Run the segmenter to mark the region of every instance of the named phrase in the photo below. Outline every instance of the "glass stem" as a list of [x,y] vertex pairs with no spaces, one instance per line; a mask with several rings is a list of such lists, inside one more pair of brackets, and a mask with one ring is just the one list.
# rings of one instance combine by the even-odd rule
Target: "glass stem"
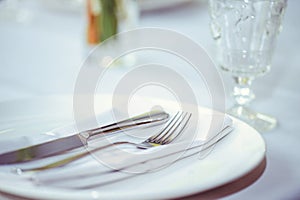
[[247,107],[249,107],[250,102],[256,97],[251,89],[251,85],[254,78],[244,77],[233,77],[235,82],[235,85],[233,89],[233,93],[232,94],[235,100],[236,106]]

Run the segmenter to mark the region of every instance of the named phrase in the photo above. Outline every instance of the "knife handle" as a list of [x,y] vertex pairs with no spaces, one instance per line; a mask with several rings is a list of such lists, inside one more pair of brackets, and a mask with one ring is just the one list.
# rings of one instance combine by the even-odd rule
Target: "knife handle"
[[137,126],[147,126],[154,125],[158,123],[162,123],[168,120],[169,114],[163,111],[159,111],[155,110],[153,111],[147,112],[133,117],[128,119],[124,120],[100,127],[84,131],[80,133],[79,134],[86,139],[90,139],[89,138],[97,135],[120,131],[124,130],[125,129],[129,129],[133,128]]

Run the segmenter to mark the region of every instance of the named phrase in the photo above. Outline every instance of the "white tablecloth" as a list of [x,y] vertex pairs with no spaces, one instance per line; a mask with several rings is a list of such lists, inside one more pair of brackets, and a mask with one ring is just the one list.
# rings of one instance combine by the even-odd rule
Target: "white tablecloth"
[[[86,54],[85,45],[85,35],[84,16],[79,12],[73,12],[48,9],[44,6],[38,5],[38,8],[32,9],[36,6],[33,2],[28,8],[31,19],[24,23],[0,21],[0,84],[0,102],[19,98],[53,94],[72,94],[76,78],[79,71],[81,62]],[[300,1],[294,0],[289,0],[284,22],[283,30],[279,37],[274,57],[272,70],[268,75],[255,81],[254,87],[257,97],[253,108],[277,117],[279,121],[279,125],[277,129],[263,135],[267,145],[267,166],[265,172],[256,182],[240,192],[225,197],[225,199],[300,199],[300,158],[299,154],[300,128],[300,101],[299,56],[300,52],[299,47],[300,26],[297,22],[300,18],[299,6]],[[213,56],[213,44],[208,27],[209,19],[206,2],[198,1],[161,10],[142,12],[139,27],[151,26],[172,29],[188,36],[200,44]],[[228,95],[230,90],[230,77],[224,75]]]

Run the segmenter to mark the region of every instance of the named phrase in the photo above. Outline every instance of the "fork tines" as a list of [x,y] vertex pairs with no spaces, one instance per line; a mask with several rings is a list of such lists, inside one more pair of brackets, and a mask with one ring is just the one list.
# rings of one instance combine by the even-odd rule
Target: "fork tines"
[[190,119],[192,114],[190,113],[184,112],[180,111],[182,112],[177,112],[175,116],[173,117],[159,134],[153,136],[148,139],[148,142],[150,142],[163,145],[166,144],[170,143],[183,133],[183,131],[187,125],[189,120]]

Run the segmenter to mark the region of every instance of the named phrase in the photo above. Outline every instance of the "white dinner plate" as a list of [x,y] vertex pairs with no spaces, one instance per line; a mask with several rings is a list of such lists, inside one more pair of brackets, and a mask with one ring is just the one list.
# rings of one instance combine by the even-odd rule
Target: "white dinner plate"
[[[256,167],[263,159],[265,155],[265,142],[256,130],[244,123],[236,119],[233,119],[234,131],[227,136],[220,142],[215,147],[209,155],[202,159],[196,156],[185,159],[175,163],[168,167],[158,171],[144,174],[106,186],[93,189],[86,189],[78,190],[47,186],[45,185],[37,186],[28,180],[20,179],[15,175],[10,174],[7,170],[7,166],[0,166],[0,191],[19,196],[28,198],[41,199],[81,200],[82,199],[152,199],[175,198],[186,196],[212,189],[235,180],[246,174]],[[5,102],[0,104],[0,110],[2,111],[0,115],[0,142],[9,139],[15,139],[23,135],[30,137],[34,137],[38,134],[44,134],[51,129],[72,121],[72,98],[68,97],[56,97],[38,98]],[[103,96],[101,99],[102,108],[109,104],[109,98]],[[199,112],[209,112],[209,109],[199,107]],[[168,102],[168,105],[172,107],[172,103]]]
[[[40,2],[42,7],[43,6],[53,10],[59,11],[70,12],[79,12],[84,10],[85,2],[84,0],[44,0]],[[171,7],[177,6],[193,1],[193,0],[142,0],[138,0],[137,2],[140,10],[145,11],[155,10],[159,9],[163,9]]]
[[186,3],[193,1],[191,0],[163,0],[165,1],[157,0],[138,0],[139,8],[143,11],[150,10],[163,9],[171,7],[180,5]]

